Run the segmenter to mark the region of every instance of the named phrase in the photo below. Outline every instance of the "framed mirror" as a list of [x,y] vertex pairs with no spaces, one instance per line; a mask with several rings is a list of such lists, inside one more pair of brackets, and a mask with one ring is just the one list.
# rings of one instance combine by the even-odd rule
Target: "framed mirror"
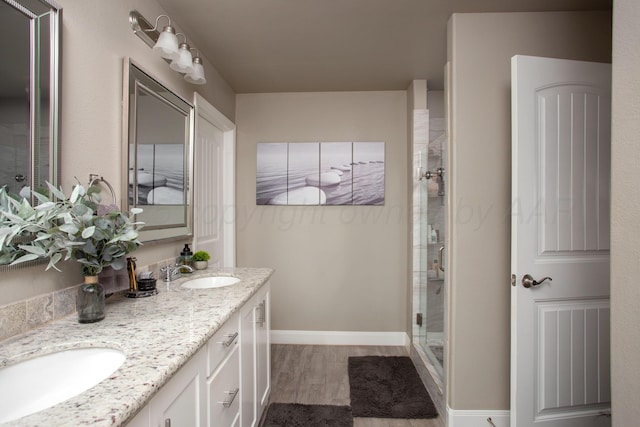
[[43,0],[0,0],[0,48],[6,60],[0,61],[0,185],[6,185],[11,192],[18,193],[26,186],[35,189],[46,188],[45,180],[58,185],[59,177],[58,136],[59,76],[59,51],[60,7],[51,1]]
[[192,104],[173,92],[164,85],[143,70],[128,58],[124,66],[124,143],[123,152],[126,156],[123,166],[123,209],[128,210],[134,207],[142,208],[144,212],[137,217],[146,224],[141,233],[141,240],[146,242],[170,239],[179,239],[191,236],[193,232],[192,161],[194,129],[194,108]]
[[[3,53],[3,59],[0,63],[0,186],[6,186],[11,193],[24,195],[35,202],[27,190],[32,189],[37,190],[46,189],[46,181],[58,186],[60,178],[60,163],[58,151],[59,131],[60,32],[61,24],[61,7],[51,0],[0,0],[0,49]],[[38,262],[38,260],[14,266],[1,265],[0,271],[21,268]]]

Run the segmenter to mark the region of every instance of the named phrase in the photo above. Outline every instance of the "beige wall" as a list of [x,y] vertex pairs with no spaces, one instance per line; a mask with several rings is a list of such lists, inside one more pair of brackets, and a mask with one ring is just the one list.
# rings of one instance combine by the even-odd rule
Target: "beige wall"
[[635,0],[615,0],[614,5],[613,55],[612,138],[612,231],[611,297],[612,315],[612,385],[613,425],[617,427],[637,425],[640,414],[638,399],[640,392],[640,287],[638,283],[640,272],[640,195],[638,177],[640,161],[640,48],[638,44],[640,37],[640,4]]
[[[237,146],[237,263],[241,266],[268,266],[276,269],[272,284],[273,301],[272,328],[276,330],[363,331],[405,332],[407,325],[407,244],[407,144],[406,91],[385,92],[285,93],[238,95],[236,102]],[[256,142],[292,142],[325,141],[386,141],[385,206],[278,207],[272,206],[255,206]]]
[[447,375],[448,387],[447,404],[454,409],[509,410],[510,342],[510,221],[511,142],[510,113],[510,57],[519,54],[608,62],[610,58],[610,13],[510,13],[506,14],[455,14],[449,22],[449,59],[452,65],[453,134],[451,143],[449,172],[451,196],[449,229],[451,242],[449,255],[451,294],[449,317],[450,356]]
[[[193,91],[197,90],[232,120],[235,112],[235,94],[209,63],[205,62],[207,86],[196,86],[188,84],[134,34],[128,22],[129,11],[136,8],[150,21],[163,12],[154,0],[114,0],[110,1],[92,0],[58,0],[63,9],[62,41],[61,140],[62,186],[69,193],[77,178],[86,186],[90,172],[102,175],[114,186],[120,199],[122,153],[121,146],[122,112],[121,107],[123,58],[128,56],[186,99],[193,100]],[[82,282],[78,263],[70,262],[62,266],[64,273],[44,272],[44,266],[3,273],[0,279],[0,305],[70,286]],[[136,252],[140,266],[178,255],[181,247],[178,243],[145,246]]]

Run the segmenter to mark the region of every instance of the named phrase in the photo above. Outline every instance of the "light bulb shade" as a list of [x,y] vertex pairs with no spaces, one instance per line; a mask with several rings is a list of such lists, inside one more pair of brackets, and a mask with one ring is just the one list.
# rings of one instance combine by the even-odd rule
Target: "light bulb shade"
[[193,58],[193,70],[189,73],[184,76],[186,81],[193,84],[197,84],[201,85],[206,83],[206,79],[204,73],[204,69],[202,63],[202,61],[200,57],[197,56]]
[[189,45],[186,43],[181,43],[179,46],[178,55],[173,60],[170,65],[170,68],[175,71],[182,73],[190,73],[193,69],[192,56]]
[[178,40],[174,29],[170,26],[166,26],[160,34],[156,43],[152,49],[159,54],[162,58],[172,59],[178,55],[179,47]]

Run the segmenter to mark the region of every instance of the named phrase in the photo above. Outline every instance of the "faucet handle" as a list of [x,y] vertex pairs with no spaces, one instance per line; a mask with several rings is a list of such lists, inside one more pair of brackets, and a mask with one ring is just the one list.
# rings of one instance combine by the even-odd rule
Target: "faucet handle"
[[170,264],[168,264],[163,267],[160,268],[160,272],[163,274],[165,283],[166,282],[170,282],[175,274],[179,272],[179,268],[178,270],[177,266],[173,266]]

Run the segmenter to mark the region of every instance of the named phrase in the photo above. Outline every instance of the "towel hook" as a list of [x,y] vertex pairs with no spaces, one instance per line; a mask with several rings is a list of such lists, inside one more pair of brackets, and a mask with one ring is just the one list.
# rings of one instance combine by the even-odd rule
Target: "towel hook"
[[94,186],[100,182],[104,183],[106,185],[110,192],[112,197],[113,203],[113,204],[117,206],[117,199],[113,188],[111,185],[104,177],[97,174],[89,174],[89,183],[88,187]]

